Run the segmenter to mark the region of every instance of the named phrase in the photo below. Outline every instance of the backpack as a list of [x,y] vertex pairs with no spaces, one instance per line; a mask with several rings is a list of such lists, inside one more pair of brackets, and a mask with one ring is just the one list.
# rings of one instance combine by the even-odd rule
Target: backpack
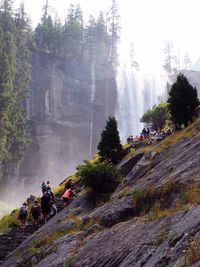
[[18,218],[21,219],[22,219],[27,216],[27,211],[25,207],[21,207],[19,211],[19,213]]
[[35,204],[34,204],[31,209],[31,213],[34,214],[40,215],[40,206]]

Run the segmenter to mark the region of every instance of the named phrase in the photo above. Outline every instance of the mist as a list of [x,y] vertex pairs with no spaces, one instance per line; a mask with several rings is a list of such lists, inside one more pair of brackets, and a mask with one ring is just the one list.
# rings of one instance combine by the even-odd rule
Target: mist
[[[96,67],[92,65],[73,61],[66,63],[56,57],[49,58],[48,53],[39,60],[37,53],[32,60],[36,67],[41,63],[41,69],[36,69],[32,72],[33,78],[32,88],[34,92],[27,103],[27,107],[29,119],[36,121],[34,128],[37,136],[31,145],[29,159],[22,164],[20,172],[21,176],[14,176],[1,194],[0,215],[17,207],[31,194],[41,196],[40,184],[44,180],[49,180],[53,188],[75,171],[77,165],[86,159],[90,159],[96,152],[96,146],[100,138],[100,134],[104,127],[107,116],[115,115],[119,122],[119,128],[122,141],[126,143],[126,137],[130,134],[139,134],[143,125],[139,121],[144,111],[166,98],[166,84],[168,78],[163,68],[163,64],[165,55],[163,51],[167,40],[171,41],[173,45],[173,53],[177,59],[178,70],[184,69],[184,57],[187,52],[191,60],[192,71],[199,59],[200,37],[198,33],[200,22],[198,11],[199,4],[198,0],[187,0],[183,1],[175,0],[164,1],[156,0],[144,0],[138,1],[118,0],[120,20],[120,42],[118,46],[120,64],[117,73],[117,85],[114,93],[111,93],[110,87],[114,88],[114,81],[111,82],[103,67]],[[73,4],[79,3],[83,10],[85,25],[91,13],[96,19],[101,9],[106,14],[112,4],[112,1],[76,0]],[[47,0],[25,0],[25,9],[32,22],[33,29],[36,27],[42,15],[42,8]],[[66,1],[49,0],[49,11],[53,18],[58,14],[63,23],[67,15],[67,11],[70,3]],[[134,61],[138,63],[138,69],[131,69],[130,55],[131,47],[133,47]],[[16,0],[14,7],[18,7],[21,1]]]

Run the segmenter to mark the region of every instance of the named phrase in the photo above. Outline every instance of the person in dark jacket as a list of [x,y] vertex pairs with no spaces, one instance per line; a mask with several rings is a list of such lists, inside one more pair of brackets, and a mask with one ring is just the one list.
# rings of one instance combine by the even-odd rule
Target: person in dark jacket
[[27,213],[27,203],[25,203],[27,202],[23,203],[22,207],[19,209],[18,218],[21,224],[20,227],[22,230],[24,229],[26,225]]
[[50,212],[50,204],[51,196],[46,192],[48,191],[44,191],[43,195],[41,199],[41,209],[44,221],[45,223],[48,220]]
[[32,206],[31,209],[31,216],[33,220],[33,224],[34,226],[38,226],[39,225],[39,221],[41,214],[41,208],[37,200],[36,200]]

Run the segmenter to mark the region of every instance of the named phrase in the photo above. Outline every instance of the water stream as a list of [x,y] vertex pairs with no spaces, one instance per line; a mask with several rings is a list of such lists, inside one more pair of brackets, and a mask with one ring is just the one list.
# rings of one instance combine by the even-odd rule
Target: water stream
[[118,107],[116,117],[118,121],[118,125],[121,139],[122,143],[126,142],[126,138],[130,135],[137,135],[141,132],[143,125],[140,121],[140,119],[146,110],[150,108],[155,104],[166,100],[166,84],[167,80],[166,76],[159,74],[157,76],[153,74],[146,74],[141,71],[136,70],[132,68],[124,68],[118,70],[117,80],[118,94]]
[[94,111],[93,105],[95,98],[96,89],[95,80],[95,71],[94,64],[91,64],[91,85],[90,102],[91,107],[90,114],[90,131],[89,148],[89,155],[90,159],[92,156],[92,152],[93,138],[93,127]]

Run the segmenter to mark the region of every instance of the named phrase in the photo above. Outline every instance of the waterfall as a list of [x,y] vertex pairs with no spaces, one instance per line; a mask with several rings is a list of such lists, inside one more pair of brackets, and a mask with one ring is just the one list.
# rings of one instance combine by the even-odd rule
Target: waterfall
[[94,64],[91,64],[91,83],[90,100],[90,104],[91,108],[90,113],[90,131],[89,148],[89,155],[90,159],[92,156],[92,152],[93,138],[93,126],[94,110],[94,106],[93,106],[95,98],[96,89],[95,80],[95,71]]
[[146,110],[150,108],[155,104],[166,100],[166,86],[167,78],[163,75],[159,74],[156,76],[152,74],[146,74],[140,71],[136,70],[132,68],[124,68],[118,70],[117,80],[118,100],[118,106],[117,110],[116,115],[118,122],[121,140],[124,144],[128,136],[131,135],[137,135],[141,132],[143,125],[140,121],[140,119]]

